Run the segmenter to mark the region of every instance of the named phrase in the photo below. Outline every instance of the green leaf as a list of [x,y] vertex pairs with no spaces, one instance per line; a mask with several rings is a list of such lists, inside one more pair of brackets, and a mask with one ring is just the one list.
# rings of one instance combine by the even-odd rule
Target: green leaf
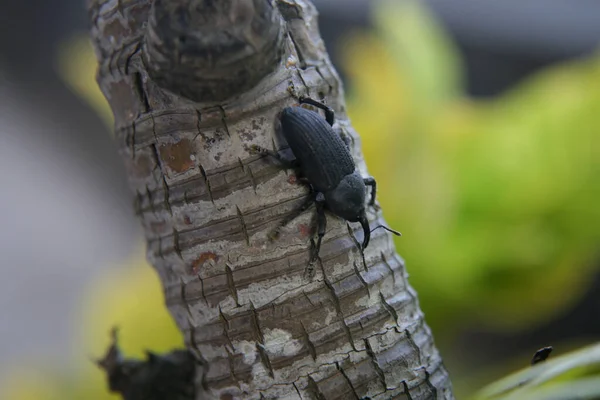
[[[478,400],[525,400],[542,399],[546,400],[571,399],[600,399],[600,376],[598,372],[600,368],[600,344],[595,344],[561,356],[555,357],[503,378],[482,389],[473,399]],[[591,371],[595,372],[595,376],[585,377]]]
[[425,112],[431,111],[432,107],[438,106],[455,97],[461,92],[463,84],[461,75],[463,70],[458,52],[447,34],[428,9],[421,1],[409,0],[383,2],[375,8],[374,17],[375,23],[378,28],[387,47],[394,50],[391,54],[409,77],[413,87],[411,100]]

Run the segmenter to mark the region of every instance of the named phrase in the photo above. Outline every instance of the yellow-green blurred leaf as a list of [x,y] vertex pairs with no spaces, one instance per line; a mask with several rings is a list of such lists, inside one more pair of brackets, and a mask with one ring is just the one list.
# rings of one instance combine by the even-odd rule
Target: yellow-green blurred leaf
[[103,277],[97,279],[87,292],[81,306],[81,349],[76,353],[81,354],[92,352],[92,354],[102,354],[109,343],[109,331],[114,326],[119,327],[119,346],[127,357],[145,357],[145,350],[150,349],[155,352],[166,352],[183,345],[181,334],[166,308],[160,282],[154,270],[146,261],[141,251],[124,264],[128,267],[105,273]]
[[8,400],[62,400],[66,398],[64,392],[57,381],[46,372],[42,372],[31,367],[14,367],[2,380],[0,386],[0,398]]
[[389,52],[395,60],[396,64],[408,78],[411,88],[411,101],[415,106],[421,117],[425,117],[427,113],[438,112],[440,106],[460,93],[462,82],[462,74],[461,63],[453,44],[444,30],[437,22],[426,7],[419,0],[387,0],[379,3],[374,12],[374,21],[381,33],[382,41],[387,48],[394,50]]
[[89,37],[86,35],[78,35],[62,43],[58,50],[56,65],[56,69],[58,74],[61,78],[73,92],[87,102],[98,114],[106,124],[112,133],[114,118],[107,101],[100,90],[96,81],[97,60]]

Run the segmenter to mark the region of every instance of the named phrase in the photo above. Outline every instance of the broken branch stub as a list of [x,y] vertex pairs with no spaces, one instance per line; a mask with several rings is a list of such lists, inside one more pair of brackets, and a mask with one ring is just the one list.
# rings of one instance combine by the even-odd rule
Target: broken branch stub
[[223,0],[215,1],[171,0],[155,0],[150,11],[143,54],[145,65],[152,79],[163,88],[198,102],[218,102],[250,89],[277,67],[283,51],[283,27],[278,14],[270,2],[263,0]]
[[[357,136],[346,115],[339,77],[331,64],[318,31],[315,8],[308,0],[241,1],[187,0],[91,0],[92,35],[99,60],[98,83],[115,113],[115,134],[136,200],[136,211],[143,224],[148,248],[148,258],[160,276],[168,309],[184,335],[187,348],[209,365],[196,380],[205,384],[205,399],[344,399],[371,398],[452,399],[450,381],[407,276],[402,259],[396,253],[389,232],[376,229],[363,256],[360,251],[361,227],[330,216],[313,278],[307,272],[314,225],[309,211],[281,229],[281,236],[273,243],[268,235],[307,198],[306,189],[269,160],[248,151],[253,145],[270,149],[284,145],[276,131],[282,108],[297,105],[300,95],[322,100],[336,112],[335,132],[346,136],[359,173],[368,176]],[[380,211],[370,208],[367,217],[372,227],[384,223]]]

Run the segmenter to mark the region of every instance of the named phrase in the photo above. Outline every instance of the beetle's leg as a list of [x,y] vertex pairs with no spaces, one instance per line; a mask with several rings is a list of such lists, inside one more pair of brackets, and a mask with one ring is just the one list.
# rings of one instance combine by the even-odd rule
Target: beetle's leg
[[368,177],[363,180],[365,185],[370,186],[371,186],[371,197],[369,202],[369,206],[374,206],[376,197],[376,182],[374,178],[372,177]]
[[310,188],[312,192],[312,186],[307,178],[297,174],[296,177],[298,183],[306,186]]
[[269,233],[268,237],[272,241],[276,240],[279,236],[280,230],[289,223],[300,215],[309,208],[310,208],[315,201],[312,194],[306,198],[305,202],[286,217],[285,217],[273,231]]
[[326,224],[327,220],[324,212],[325,200],[324,194],[319,192],[315,198],[317,213],[317,223],[318,227],[317,232],[318,236],[317,243],[313,250],[313,253],[310,260],[310,264],[313,264],[318,258],[320,250],[322,239],[325,234],[326,228]]
[[324,110],[325,114],[325,118],[328,123],[332,126],[333,126],[334,122],[334,111],[329,107],[322,103],[310,98],[306,97],[301,97],[298,101],[302,104],[308,104]]
[[[315,100],[307,97],[303,97],[298,100],[302,104],[309,104],[322,109],[325,111],[325,119],[332,127],[334,123],[334,110],[322,103]],[[341,138],[344,142],[349,151],[352,144],[351,140],[349,136],[342,132],[340,134]]]
[[284,157],[278,152],[268,149],[262,147],[257,145],[251,145],[250,148],[250,152],[256,154],[260,154],[269,156],[274,158],[286,169],[294,169],[298,168],[298,163],[296,159],[290,160]]

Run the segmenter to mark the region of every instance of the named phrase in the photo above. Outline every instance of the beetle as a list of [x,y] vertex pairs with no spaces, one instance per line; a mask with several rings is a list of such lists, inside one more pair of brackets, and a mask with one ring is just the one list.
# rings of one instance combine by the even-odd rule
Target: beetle
[[[362,177],[356,167],[347,143],[333,130],[334,118],[334,111],[324,104],[308,97],[300,97],[299,104],[308,104],[323,110],[325,114],[325,119],[317,112],[301,107],[287,107],[282,110],[280,118],[282,133],[296,159],[290,161],[277,152],[253,145],[251,149],[254,153],[261,153],[275,158],[286,168],[295,169],[303,182],[309,186],[311,194],[301,206],[281,222],[270,239],[277,238],[280,228],[286,225],[315,203],[317,212],[317,229],[318,239],[310,260],[312,264],[318,257],[322,240],[326,229],[325,209],[347,221],[360,223],[363,229],[364,235],[361,252],[368,246],[371,232],[367,218],[365,205],[367,186],[371,187],[371,194],[368,206],[374,206],[376,197],[376,180],[372,177]],[[401,234],[384,226],[377,226],[383,228],[397,235]]]

